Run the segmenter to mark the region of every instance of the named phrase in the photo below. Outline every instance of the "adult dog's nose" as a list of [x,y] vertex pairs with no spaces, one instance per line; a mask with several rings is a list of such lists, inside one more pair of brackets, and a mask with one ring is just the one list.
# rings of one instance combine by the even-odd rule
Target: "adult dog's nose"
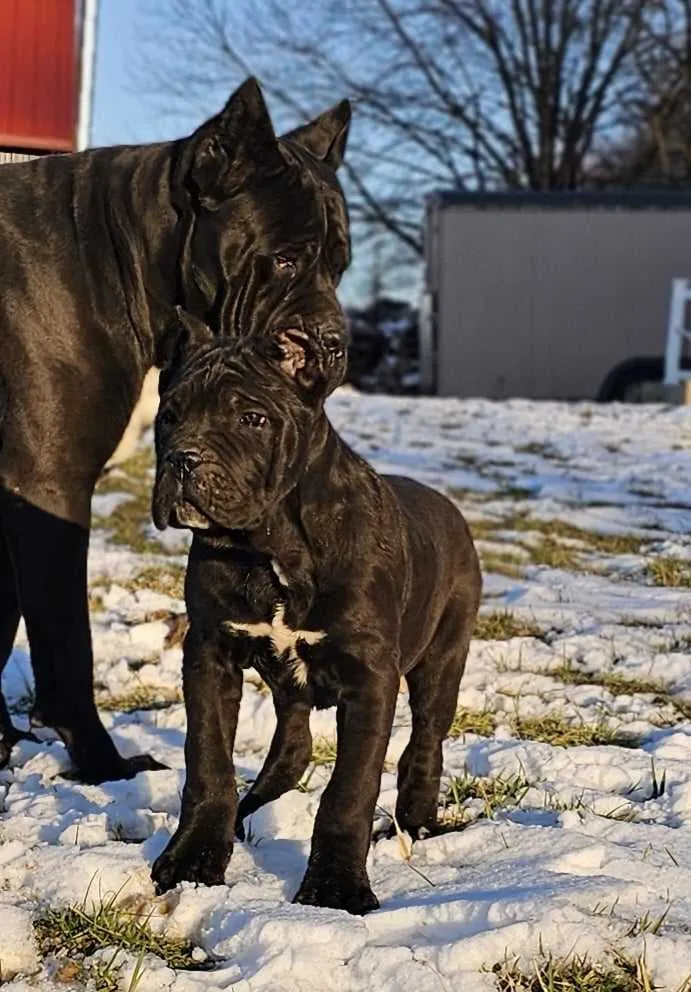
[[194,471],[201,463],[203,459],[199,452],[189,449],[187,450],[174,450],[167,455],[167,460],[172,467],[175,473],[181,481],[186,476]]

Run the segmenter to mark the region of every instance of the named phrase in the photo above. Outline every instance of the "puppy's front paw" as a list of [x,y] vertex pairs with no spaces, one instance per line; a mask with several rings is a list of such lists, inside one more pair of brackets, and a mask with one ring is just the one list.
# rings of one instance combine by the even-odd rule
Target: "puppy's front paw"
[[293,902],[306,905],[344,910],[353,915],[363,915],[379,908],[379,902],[372,890],[366,875],[337,874],[331,875],[312,874],[308,871]]
[[189,881],[199,884],[211,886],[224,884],[224,874],[232,853],[232,847],[212,845],[206,842],[195,842],[194,836],[179,838],[173,837],[167,848],[155,862],[152,868],[151,876],[159,895],[172,888],[181,881]]

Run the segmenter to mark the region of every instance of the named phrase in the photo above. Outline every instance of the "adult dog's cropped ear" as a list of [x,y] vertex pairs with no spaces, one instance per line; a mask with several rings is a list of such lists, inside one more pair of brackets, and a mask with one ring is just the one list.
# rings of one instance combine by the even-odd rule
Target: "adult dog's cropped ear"
[[282,140],[289,141],[299,145],[335,170],[340,166],[344,156],[351,118],[351,106],[349,100],[343,100],[308,123],[282,136]]
[[189,175],[202,205],[210,209],[226,199],[245,184],[251,174],[280,172],[285,165],[262,92],[256,79],[250,76],[231,96],[221,112],[201,126],[189,140],[192,147],[192,158]]
[[164,394],[181,368],[195,352],[207,345],[212,344],[215,339],[212,331],[205,323],[186,311],[181,306],[176,306],[164,336],[161,350],[162,360],[159,382],[159,396]]

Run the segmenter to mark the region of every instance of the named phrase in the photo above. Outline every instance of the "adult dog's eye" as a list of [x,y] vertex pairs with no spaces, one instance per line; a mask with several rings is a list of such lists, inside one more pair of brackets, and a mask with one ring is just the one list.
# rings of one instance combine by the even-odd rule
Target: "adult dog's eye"
[[282,273],[292,277],[296,271],[296,264],[295,260],[285,256],[278,254],[273,256],[274,267]]
[[264,415],[255,411],[247,411],[240,416],[240,423],[255,428],[262,428],[267,422],[267,417]]

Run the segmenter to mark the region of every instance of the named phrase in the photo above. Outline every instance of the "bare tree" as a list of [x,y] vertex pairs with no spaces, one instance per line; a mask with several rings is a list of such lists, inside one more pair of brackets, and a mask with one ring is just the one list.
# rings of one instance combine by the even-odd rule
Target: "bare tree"
[[622,116],[626,125],[620,138],[599,159],[592,170],[593,181],[599,185],[629,186],[643,184],[688,185],[691,181],[691,0],[665,0],[654,7],[645,19],[639,40],[636,61],[639,83],[626,97]]
[[144,65],[149,89],[173,102],[210,106],[241,74],[256,73],[286,121],[302,117],[347,94],[356,101],[355,125],[346,161],[346,176],[355,230],[360,238],[390,236],[403,256],[415,258],[422,253],[420,214],[425,193],[440,187],[480,190],[525,188],[538,190],[578,188],[588,177],[589,163],[616,145],[623,132],[622,109],[631,107],[643,83],[639,56],[643,29],[658,29],[659,0],[300,0],[171,0],[158,21],[145,31],[152,40]]

